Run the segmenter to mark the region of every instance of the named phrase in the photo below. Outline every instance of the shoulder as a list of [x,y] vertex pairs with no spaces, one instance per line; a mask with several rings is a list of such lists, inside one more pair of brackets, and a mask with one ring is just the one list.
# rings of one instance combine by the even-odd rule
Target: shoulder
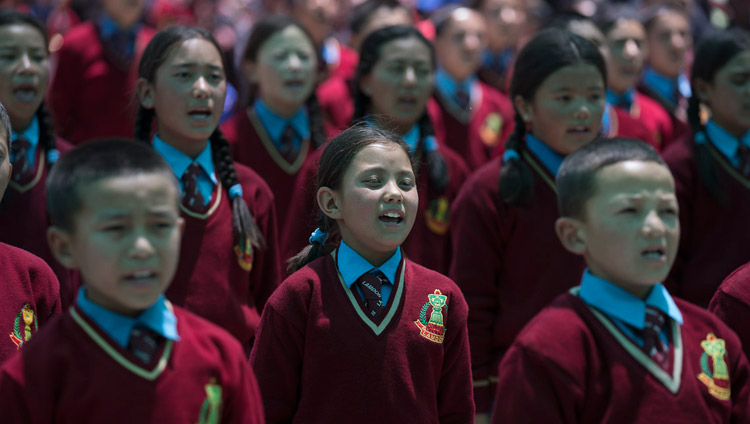
[[482,81],[478,81],[480,87],[482,91],[483,100],[491,104],[496,105],[504,109],[508,107],[513,107],[508,97],[503,93]]
[[239,181],[243,189],[243,197],[247,200],[252,200],[254,204],[260,200],[265,199],[269,205],[273,202],[274,196],[267,182],[256,172],[252,169],[244,165],[234,161],[235,170]]
[[99,35],[93,22],[83,22],[73,27],[65,33],[63,40],[63,44],[60,49],[61,53],[75,51],[84,51],[90,49],[93,44],[99,44]]
[[281,283],[271,296],[268,303],[278,310],[288,309],[287,305],[291,302],[298,306],[309,305],[314,292],[319,292],[323,280],[333,279],[337,278],[337,274],[331,254],[316,259],[290,275]]
[[58,151],[62,154],[66,153],[68,151],[73,149],[74,147],[71,143],[61,137],[57,136],[56,137],[55,144]]
[[173,306],[174,312],[177,319],[180,342],[194,343],[197,341],[203,348],[207,347],[206,342],[210,342],[214,347],[219,349],[220,356],[235,356],[240,358],[244,358],[243,348],[237,339],[224,329],[209,321],[189,311],[178,306]]
[[734,271],[722,282],[714,296],[714,298],[722,296],[728,296],[746,305],[750,308],[750,263],[746,263]]
[[326,80],[317,88],[316,93],[318,96],[318,100],[322,103],[328,103],[341,100],[341,96],[344,95],[349,96],[349,91],[347,85],[346,80],[340,76],[332,76]]
[[733,330],[716,315],[703,308],[686,301],[678,298],[673,298],[683,316],[683,331],[687,331],[691,335],[704,339],[709,333],[713,333],[717,337],[725,340],[728,346],[740,346],[740,340]]
[[468,307],[460,289],[454,281],[446,276],[436,271],[429,269],[406,258],[406,273],[405,277],[408,291],[418,296],[420,292],[425,291],[425,301],[428,295],[434,293],[438,290],[449,298],[449,308],[462,311],[464,316],[468,314]]
[[496,157],[485,164],[471,174],[464,184],[459,194],[459,198],[474,199],[484,198],[497,195],[499,190],[499,180],[501,168],[501,157]]
[[40,277],[48,277],[56,281],[54,274],[50,267],[44,260],[33,254],[19,248],[0,242],[0,268],[3,270],[3,274],[7,277],[6,271],[15,270],[16,275],[25,274],[34,280]]
[[650,115],[657,115],[657,117],[664,118],[671,121],[669,114],[659,103],[647,95],[639,91],[637,91],[635,95],[636,100],[642,111],[646,112]]
[[689,136],[685,136],[678,139],[671,143],[662,154],[663,157],[676,177],[686,177],[685,173],[693,173],[687,170],[694,165],[694,144],[692,134]]
[[581,317],[581,311],[586,307],[582,300],[568,292],[561,294],[552,302],[538,313],[522,330],[517,337],[516,342],[527,348],[552,355],[564,348],[569,350],[571,346],[580,345],[582,340],[589,337],[590,332],[585,322]]
[[438,150],[445,160],[451,174],[451,177],[459,177],[462,181],[468,177],[470,173],[469,167],[461,156],[449,147],[445,145],[439,145]]

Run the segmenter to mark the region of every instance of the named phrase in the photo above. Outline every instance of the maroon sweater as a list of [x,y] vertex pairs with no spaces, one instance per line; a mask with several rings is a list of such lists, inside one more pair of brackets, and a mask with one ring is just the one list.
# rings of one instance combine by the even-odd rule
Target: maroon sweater
[[737,173],[718,151],[709,144],[721,187],[729,204],[723,204],[710,195],[705,188],[699,174],[694,155],[694,142],[690,139],[682,139],[672,144],[663,155],[675,178],[677,196],[680,208],[681,237],[678,255],[667,282],[671,293],[705,308],[724,278],[750,259],[750,252],[747,247],[750,242],[750,227],[747,223],[750,212],[750,181]]
[[48,265],[38,257],[18,248],[0,242],[0,278],[3,282],[0,300],[0,326],[2,330],[0,342],[0,364],[4,363],[11,355],[23,347],[31,338],[36,336],[39,327],[44,325],[54,316],[61,312],[58,280]]
[[55,130],[64,138],[76,144],[95,138],[108,137],[123,137],[132,138],[137,104],[135,100],[135,82],[137,78],[137,66],[141,53],[155,32],[150,27],[142,26],[136,38],[136,55],[130,69],[122,69],[107,59],[95,25],[91,22],[85,22],[65,32],[63,45],[58,53],[56,69],[49,91],[49,105],[55,121]]
[[533,165],[533,200],[528,206],[512,207],[500,200],[498,185],[500,170],[500,158],[494,159],[474,173],[464,185],[452,208],[451,234],[453,245],[453,258],[449,275],[462,289],[470,308],[468,321],[477,412],[490,413],[497,365],[517,334],[530,319],[552,300],[579,281],[584,267],[583,259],[565,250],[555,234],[554,224],[558,216],[554,179],[530,153],[523,152],[524,160]]
[[[303,140],[299,157],[291,164],[285,161],[273,144],[257,115],[244,109],[238,109],[221,127],[222,131],[229,142],[234,160],[251,168],[261,176],[269,185],[274,195],[276,207],[280,217],[285,216],[295,189],[295,177],[309,155],[315,148],[310,140]],[[250,120],[249,115],[252,115],[254,122]]]
[[461,121],[454,116],[440,99],[439,95],[434,96],[438,99],[441,119],[433,121],[439,138],[462,157],[471,169],[476,169],[494,157],[499,156],[503,149],[502,144],[514,128],[514,109],[509,99],[503,94],[480,81],[481,99],[472,111],[467,121]]
[[0,405],[4,422],[35,424],[62,423],[174,423],[187,424],[211,422],[206,419],[216,410],[221,423],[263,423],[262,404],[256,381],[240,346],[229,334],[195,315],[175,307],[180,341],[163,343],[151,364],[145,366],[129,352],[118,345],[78,308],[74,307],[48,325],[49,330],[43,332],[0,370]]
[[[493,419],[494,423],[628,423],[750,423],[750,387],[748,363],[736,334],[717,318],[703,309],[675,298],[685,322],[680,326],[673,322],[670,354],[675,355],[673,373],[664,372],[617,330],[607,329],[614,325],[602,314],[597,316],[579,297],[566,292],[533,319],[518,337],[500,365],[498,387]],[[707,353],[702,346],[702,342],[719,343],[711,338],[724,339],[725,353],[715,357]],[[724,362],[729,379],[720,377],[715,364]]]
[[656,144],[659,151],[663,151],[667,147],[674,141],[674,126],[670,115],[659,103],[647,96],[641,93],[636,91],[630,110],[627,111],[632,118],[638,120],[646,126]]
[[317,87],[316,93],[323,116],[324,120],[328,124],[327,131],[329,136],[332,136],[348,127],[354,114],[354,105],[348,84],[351,82],[341,77],[331,77]]
[[[467,306],[459,289],[448,278],[406,260],[400,266],[399,276],[390,296],[383,321],[377,326],[361,311],[358,298],[339,278],[332,254],[314,261],[285,280],[266,305],[251,359],[263,396],[268,423],[470,423],[474,415],[466,324]],[[431,306],[429,295],[446,301],[442,309]]]
[[243,196],[266,242],[266,250],[255,249],[250,269],[244,270],[234,249],[232,226],[232,211],[226,190],[218,183],[215,188],[207,215],[196,216],[182,208],[182,216],[185,220],[178,270],[172,283],[166,293],[168,299],[227,330],[239,340],[249,355],[262,309],[268,298],[281,280],[277,240],[277,234],[273,196],[264,181],[254,171],[235,163],[236,172],[243,189]]
[[[60,295],[62,309],[71,304],[74,298],[76,287],[71,272],[58,263],[48,247],[46,232],[50,223],[46,208],[46,181],[50,166],[47,162],[44,149],[37,147],[34,163],[34,172],[35,178],[25,186],[20,186],[14,182],[10,182],[0,205],[0,241],[23,249],[43,259],[53,269],[60,283]],[[57,138],[56,147],[62,155],[73,147],[63,139]]]
[[727,277],[721,284],[711,300],[708,309],[720,318],[736,332],[742,343],[746,356],[750,355],[750,264],[744,264]]
[[628,112],[623,109],[612,107],[610,109],[610,133],[605,136],[610,137],[624,137],[637,139],[648,143],[659,151],[662,149],[660,145],[641,121],[631,117]]

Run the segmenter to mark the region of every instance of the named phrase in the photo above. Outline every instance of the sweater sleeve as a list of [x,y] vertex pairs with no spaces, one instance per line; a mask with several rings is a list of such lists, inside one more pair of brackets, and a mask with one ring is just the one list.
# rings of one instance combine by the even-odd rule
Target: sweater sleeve
[[474,411],[474,405],[472,389],[471,370],[467,324],[468,306],[459,291],[450,300],[450,310],[447,335],[444,346],[445,351],[444,355],[442,372],[438,389],[438,399],[440,423],[444,424],[451,423],[467,423],[473,421]]
[[684,295],[682,285],[684,264],[690,261],[690,248],[693,242],[691,238],[693,198],[692,194],[698,169],[693,167],[684,146],[687,140],[677,140],[663,155],[675,180],[675,189],[679,207],[680,239],[678,253],[665,284],[669,292],[674,295],[680,297]]
[[709,311],[713,313],[731,328],[739,337],[746,355],[750,352],[750,325],[747,324],[750,322],[750,306],[727,293],[720,287],[713,297],[709,305]]
[[257,190],[255,198],[248,201],[248,205],[256,205],[254,218],[265,240],[266,246],[263,250],[257,249],[254,267],[250,274],[251,285],[249,293],[254,298],[251,304],[255,304],[259,312],[263,311],[264,306],[273,292],[282,280],[279,247],[279,239],[274,201],[272,192],[264,182]]
[[43,325],[49,321],[55,316],[61,314],[60,284],[56,276],[52,270],[43,260],[39,259],[39,265],[33,270],[32,281],[32,286],[36,296],[36,306],[39,319],[39,324]]
[[262,424],[265,422],[262,405],[262,399],[255,376],[251,368],[241,347],[237,343],[237,347],[233,352],[232,358],[227,375],[232,377],[231,390],[227,397],[227,406],[224,408],[225,416],[222,423],[249,424]]
[[735,363],[733,368],[731,385],[732,385],[731,393],[732,401],[732,414],[731,423],[750,423],[750,371],[747,358],[741,350],[737,349],[737,354],[735,357]]
[[0,421],[11,423],[25,423],[32,424],[53,422],[51,415],[46,419],[41,418],[50,412],[53,405],[45,405],[37,403],[41,394],[29,390],[28,384],[25,380],[24,363],[20,352],[5,363],[0,371]]

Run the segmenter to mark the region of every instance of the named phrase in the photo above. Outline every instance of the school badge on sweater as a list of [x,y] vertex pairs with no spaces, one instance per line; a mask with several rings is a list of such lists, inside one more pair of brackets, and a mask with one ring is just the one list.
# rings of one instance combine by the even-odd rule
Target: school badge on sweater
[[[19,349],[32,338],[32,324],[34,327],[34,332],[38,332],[38,323],[34,312],[30,304],[26,303],[15,318],[13,330],[10,334],[10,338],[17,347]],[[21,325],[22,321],[24,325],[22,330]]]
[[202,404],[198,424],[219,424],[221,419],[220,410],[221,412],[222,394],[222,387],[216,383],[215,379],[213,377],[209,384],[205,385],[206,398]]
[[445,196],[440,196],[440,197],[432,201],[425,212],[426,226],[434,233],[438,235],[442,235],[446,234],[449,228],[450,212],[450,204],[448,200]]
[[[413,322],[420,330],[420,335],[429,340],[436,343],[443,343],[444,337],[446,330],[444,323],[444,314],[447,314],[447,296],[443,295],[439,289],[435,289],[434,294],[427,294],[428,300],[420,310],[419,319]],[[429,320],[427,318],[428,311],[430,311]]]
[[704,352],[700,358],[701,373],[696,377],[708,387],[710,394],[721,400],[730,400],[731,391],[728,368],[724,358],[726,354],[726,348],[725,341],[716,337],[713,333],[709,333],[704,341],[700,342]]

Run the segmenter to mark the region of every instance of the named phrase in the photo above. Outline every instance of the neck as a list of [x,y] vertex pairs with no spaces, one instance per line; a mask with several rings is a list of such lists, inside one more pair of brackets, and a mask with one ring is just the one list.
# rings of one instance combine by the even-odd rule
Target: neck
[[724,121],[720,118],[715,116],[711,118],[718,126],[722,128],[737,139],[740,139],[747,134],[750,129],[745,126],[738,125],[734,125],[730,123]]
[[379,127],[393,132],[397,134],[402,136],[406,134],[413,126],[416,122],[399,122],[391,118],[384,114],[376,113],[373,117],[373,122]]
[[196,159],[201,152],[205,149],[208,143],[208,139],[194,140],[189,140],[182,138],[173,136],[169,134],[165,134],[160,131],[159,136],[164,142],[179,150],[192,159]]
[[16,133],[20,133],[25,131],[31,124],[33,120],[34,116],[32,115],[31,117],[25,118],[14,117],[10,117],[11,126],[15,134]]
[[285,119],[289,119],[293,117],[299,110],[302,104],[282,104],[278,102],[274,102],[269,99],[261,98],[266,107],[272,112],[276,115]]

